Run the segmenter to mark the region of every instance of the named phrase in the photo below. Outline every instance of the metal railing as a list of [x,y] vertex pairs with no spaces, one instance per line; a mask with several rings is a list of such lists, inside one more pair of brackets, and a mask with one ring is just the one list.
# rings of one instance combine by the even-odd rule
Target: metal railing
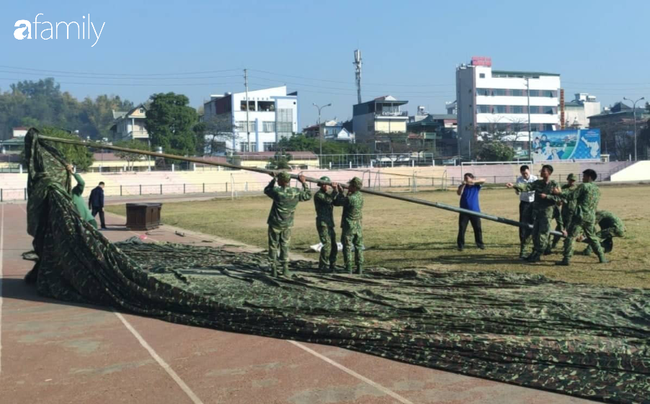
[[[123,197],[132,196],[161,195],[210,194],[237,195],[248,192],[262,192],[269,182],[236,182],[232,180],[219,183],[167,184],[141,184],[106,186],[104,190],[106,197],[119,196]],[[446,171],[439,177],[431,177],[421,176],[416,173],[411,176],[404,174],[397,176],[386,173],[367,171],[362,174],[364,186],[372,189],[391,188],[406,188],[410,191],[415,192],[422,190],[441,189],[453,188],[459,186],[464,179],[460,176],[448,176]],[[28,200],[27,188],[0,188],[0,202],[15,200]],[[515,182],[518,177],[514,175],[506,176],[495,176],[484,177],[487,185],[503,185],[509,182]],[[609,172],[598,172],[597,182],[608,182]],[[566,174],[552,175],[552,179],[561,184],[566,183]],[[88,197],[91,191],[89,188],[83,197]],[[310,184],[311,188],[316,189],[316,184]]]

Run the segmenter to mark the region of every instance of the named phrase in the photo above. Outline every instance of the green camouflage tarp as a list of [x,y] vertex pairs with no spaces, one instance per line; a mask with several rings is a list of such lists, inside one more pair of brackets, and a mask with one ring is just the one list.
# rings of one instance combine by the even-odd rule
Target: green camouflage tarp
[[437,271],[421,269],[389,270],[370,267],[364,277],[345,274],[320,274],[314,271],[316,263],[297,261],[290,263],[297,276],[292,279],[270,278],[267,258],[261,254],[232,253],[222,249],[175,244],[149,244],[133,240],[113,245],[75,212],[68,190],[71,185],[60,154],[31,130],[26,139],[26,156],[29,161],[28,231],[34,238],[34,249],[39,259],[27,279],[35,283],[40,294],[67,301],[91,303],[174,322],[230,331],[332,345],[423,366],[609,402],[650,402],[650,291],[565,283],[534,275],[490,272]]

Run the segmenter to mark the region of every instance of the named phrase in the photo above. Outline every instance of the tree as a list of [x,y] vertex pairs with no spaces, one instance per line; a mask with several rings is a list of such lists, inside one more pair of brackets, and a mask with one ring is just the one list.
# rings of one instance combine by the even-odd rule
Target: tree
[[283,152],[279,151],[275,153],[274,158],[270,159],[267,168],[274,170],[281,169],[291,169],[289,162],[293,157],[289,154],[284,154]]
[[[67,162],[75,166],[78,171],[87,171],[93,163],[94,159],[93,153],[86,147],[60,143],[50,143],[62,153]],[[80,137],[60,129],[51,127],[43,127],[40,131],[43,136],[45,136],[75,140],[79,141]]]
[[197,112],[193,108],[189,106],[189,100],[185,95],[177,94],[171,92],[166,94],[158,93],[151,96],[151,103],[146,113],[146,128],[149,134],[152,146],[161,146],[166,153],[185,155],[194,155],[196,152],[196,133],[192,130],[197,120]]
[[496,141],[492,142],[484,142],[479,151],[476,157],[481,161],[510,161],[515,157],[515,152],[513,148],[501,142]]
[[[118,151],[115,151],[115,156],[126,161],[127,161],[127,168],[131,171],[133,170],[134,162],[143,160],[145,156],[141,154]],[[148,150],[148,146],[147,143],[137,140],[133,139],[128,141],[123,141],[115,143],[115,146],[132,149],[139,150]]]
[[232,152],[232,149],[228,146],[233,144],[233,140],[236,138],[235,126],[230,118],[229,114],[220,114],[213,117],[203,122],[198,123],[193,127],[197,137],[197,149],[201,155],[206,154],[211,155]]

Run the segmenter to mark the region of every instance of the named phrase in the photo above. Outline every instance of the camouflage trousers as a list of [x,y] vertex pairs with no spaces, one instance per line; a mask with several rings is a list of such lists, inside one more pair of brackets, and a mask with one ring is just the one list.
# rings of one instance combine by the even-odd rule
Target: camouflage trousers
[[289,247],[291,239],[291,228],[276,228],[269,226],[268,229],[268,250],[270,263],[273,268],[277,268],[278,254],[279,249],[279,260],[283,267],[287,265],[289,261]]
[[568,235],[564,242],[564,248],[563,255],[565,259],[569,259],[573,256],[574,250],[574,246],[576,237],[583,233],[584,237],[584,240],[596,253],[600,258],[604,253],[600,241],[595,231],[595,225],[593,221],[584,221],[576,220],[571,223],[567,231]]
[[355,257],[354,261],[357,268],[361,269],[364,263],[363,248],[363,238],[361,225],[360,224],[347,228],[343,228],[341,240],[342,242],[345,267],[350,272],[352,268],[352,246],[354,246],[355,252]]
[[[601,229],[597,234],[598,241],[600,242],[602,247],[602,241],[616,237],[624,237],[624,231],[616,227]],[[583,254],[588,255],[592,253],[593,251],[592,247],[589,244],[585,250],[584,250]]]
[[549,236],[551,229],[551,224],[552,216],[550,216],[543,211],[541,212],[535,212],[535,219],[532,231],[533,247],[533,252],[542,255],[545,251],[549,241]]
[[320,251],[319,264],[319,269],[325,269],[329,267],[334,267],[336,263],[338,250],[335,228],[330,226],[319,224],[317,222],[317,229],[322,247]]

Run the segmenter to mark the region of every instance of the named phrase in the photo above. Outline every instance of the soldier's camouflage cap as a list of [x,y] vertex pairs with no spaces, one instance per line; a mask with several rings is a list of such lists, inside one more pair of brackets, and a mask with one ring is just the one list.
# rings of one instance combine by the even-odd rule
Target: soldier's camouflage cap
[[323,176],[322,178],[321,176],[319,183],[318,181],[318,185],[321,185],[323,183],[327,183],[331,182],[330,178],[327,176]]
[[283,171],[277,174],[278,181],[279,180],[283,180],[281,181],[287,182],[291,180],[291,177],[289,173],[284,171]]
[[567,176],[567,181],[577,181],[577,176],[575,174],[571,173]]
[[361,188],[362,186],[362,181],[360,178],[356,177],[353,177],[348,183],[349,185],[353,185],[357,188]]

